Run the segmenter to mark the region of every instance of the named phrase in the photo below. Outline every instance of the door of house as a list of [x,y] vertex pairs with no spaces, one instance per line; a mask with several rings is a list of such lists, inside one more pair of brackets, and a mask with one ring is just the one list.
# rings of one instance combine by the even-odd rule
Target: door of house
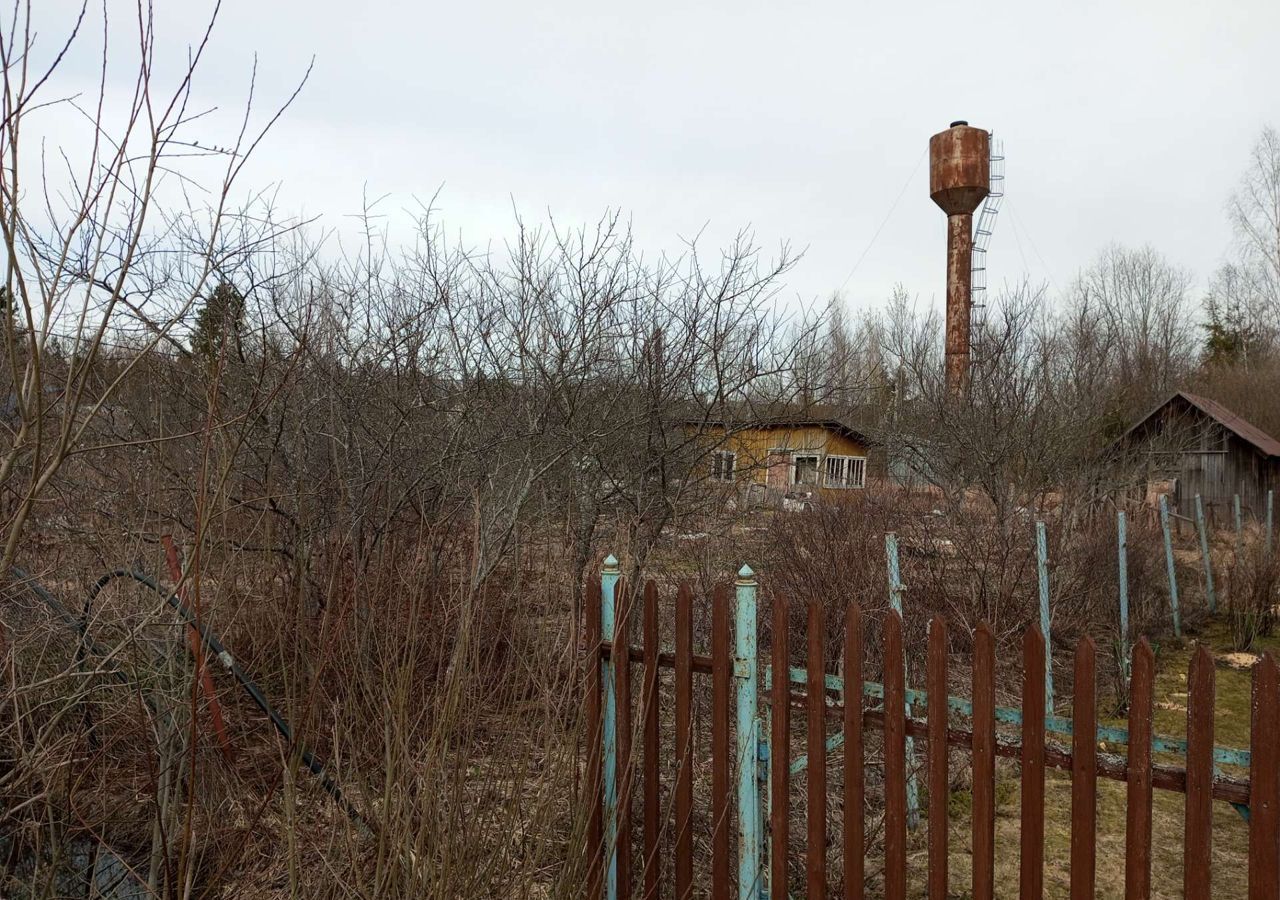
[[770,448],[767,453],[766,464],[766,485],[769,490],[785,493],[789,487],[790,481],[791,454],[789,450],[778,448]]

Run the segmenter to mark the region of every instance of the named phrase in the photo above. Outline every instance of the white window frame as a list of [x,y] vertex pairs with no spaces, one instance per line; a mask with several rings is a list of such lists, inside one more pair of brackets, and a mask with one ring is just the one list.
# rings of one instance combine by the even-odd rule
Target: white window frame
[[[865,489],[866,477],[866,456],[838,455],[827,455],[822,467],[823,486],[832,489]],[[833,478],[832,468],[837,469],[837,477]],[[838,475],[842,470],[843,476]]]
[[[723,483],[732,483],[736,481],[736,452],[725,450],[712,451],[711,460],[711,480]],[[727,468],[723,465],[727,459]]]
[[[821,486],[823,470],[822,455],[815,451],[805,451],[801,452],[793,452],[789,471],[790,485],[805,485],[816,487]],[[814,465],[815,481],[808,483],[799,481],[797,477],[799,462],[803,459],[814,459]]]

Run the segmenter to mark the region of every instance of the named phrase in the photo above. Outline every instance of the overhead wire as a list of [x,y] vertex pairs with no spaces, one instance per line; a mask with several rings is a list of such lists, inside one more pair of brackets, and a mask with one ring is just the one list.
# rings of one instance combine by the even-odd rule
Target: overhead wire
[[894,200],[888,212],[883,219],[846,277],[837,291],[841,293],[868,255],[882,232],[894,214],[907,190],[917,174],[924,159],[928,152],[927,146],[921,153],[909,175]]
[[1017,226],[1025,235],[1033,251],[1043,268],[1050,283],[1053,287],[1055,291],[1058,291],[1058,286],[1051,269],[1040,252],[1030,232],[1023,223],[1019,220],[1016,212],[1010,203],[1010,210],[1011,216]]

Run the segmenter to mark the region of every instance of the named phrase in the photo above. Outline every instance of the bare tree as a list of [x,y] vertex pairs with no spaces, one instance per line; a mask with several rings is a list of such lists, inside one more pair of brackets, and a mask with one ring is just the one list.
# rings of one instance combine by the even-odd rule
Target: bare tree
[[[0,477],[8,502],[0,570],[12,563],[33,508],[69,456],[84,451],[90,430],[134,366],[152,350],[181,347],[178,330],[213,278],[259,242],[272,238],[259,221],[239,212],[232,189],[247,159],[292,98],[260,122],[255,122],[253,79],[238,131],[225,149],[199,150],[201,112],[193,105],[193,80],[206,52],[216,13],[209,18],[172,84],[165,86],[152,78],[163,42],[154,30],[150,6],[139,2],[136,12],[136,43],[128,52],[135,71],[132,96],[117,110],[109,94],[108,65],[116,60],[104,20],[99,51],[102,75],[96,97],[60,97],[58,70],[92,38],[87,3],[59,42],[46,46],[37,40],[30,3],[15,4],[14,17],[0,37],[4,97],[0,106],[0,193],[5,260],[3,338],[7,384],[5,446],[0,451]],[[48,117],[61,113],[84,126],[74,142],[51,148],[44,141]],[[111,378],[99,380],[96,362],[110,351],[115,364]],[[187,199],[201,195],[210,199],[200,206]],[[200,184],[201,172],[212,173],[211,183]]]
[[1082,354],[1077,354],[1076,364],[1103,373],[1103,382],[1093,375],[1094,387],[1102,390],[1094,398],[1110,417],[1122,421],[1131,418],[1177,387],[1197,360],[1197,346],[1193,307],[1188,296],[1191,274],[1170,263],[1151,247],[1135,249],[1114,245],[1106,248],[1092,265],[1081,273],[1070,291],[1068,306],[1073,336]]
[[1269,126],[1263,129],[1251,152],[1250,163],[1227,207],[1228,216],[1234,230],[1239,258],[1238,269],[1255,301],[1270,308],[1272,316],[1280,316],[1280,132]]

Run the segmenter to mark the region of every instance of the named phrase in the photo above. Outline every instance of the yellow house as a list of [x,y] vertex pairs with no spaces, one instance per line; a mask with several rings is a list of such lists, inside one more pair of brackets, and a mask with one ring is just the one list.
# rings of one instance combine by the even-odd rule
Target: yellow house
[[711,425],[706,431],[717,445],[710,455],[710,478],[715,482],[761,485],[770,492],[847,490],[865,488],[868,475],[868,439],[861,433],[837,418],[770,418],[742,426]]

